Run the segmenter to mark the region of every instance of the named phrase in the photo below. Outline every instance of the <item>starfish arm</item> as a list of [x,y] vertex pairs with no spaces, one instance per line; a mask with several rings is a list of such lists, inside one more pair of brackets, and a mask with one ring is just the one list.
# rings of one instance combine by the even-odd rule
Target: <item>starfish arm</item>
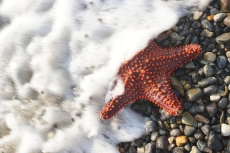
[[153,83],[152,83],[150,87],[146,89],[146,99],[157,105],[161,108],[163,109],[170,114],[174,116],[178,115],[180,113],[181,109],[181,104],[174,93],[170,85],[169,77],[168,77],[163,74],[161,74],[158,80],[157,80]]
[[100,117],[105,120],[110,118],[117,114],[118,112],[128,104],[134,101],[134,96],[130,94],[125,93],[121,95],[120,95],[106,103],[106,104],[103,108],[100,113]]

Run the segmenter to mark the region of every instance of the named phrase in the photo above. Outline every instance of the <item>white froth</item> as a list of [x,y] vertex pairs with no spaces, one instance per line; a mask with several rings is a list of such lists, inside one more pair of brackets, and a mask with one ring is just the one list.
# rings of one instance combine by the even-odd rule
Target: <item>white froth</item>
[[[115,78],[121,64],[146,46],[149,40],[155,37],[162,32],[174,26],[180,17],[198,8],[203,9],[208,4],[209,0],[177,0],[168,2],[159,0],[136,1],[130,0],[58,0],[27,0],[19,1],[1,0],[0,5],[0,103],[0,151],[7,153],[27,153],[31,152],[36,153],[44,152],[59,153],[71,152],[78,153],[92,153],[96,152],[105,153],[117,153],[116,143],[130,141],[141,136],[144,132],[145,119],[128,108],[122,109],[114,118],[104,121],[99,118],[100,111],[105,103],[105,98],[110,82]],[[124,93],[121,79],[113,91],[107,94],[107,99]]]

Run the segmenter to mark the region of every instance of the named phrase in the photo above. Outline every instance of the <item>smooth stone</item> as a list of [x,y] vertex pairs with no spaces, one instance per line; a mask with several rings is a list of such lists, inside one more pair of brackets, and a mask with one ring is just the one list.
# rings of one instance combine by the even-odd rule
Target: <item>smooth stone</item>
[[214,53],[210,52],[206,52],[203,56],[204,60],[211,62],[214,62],[216,59],[216,55]]
[[184,95],[184,91],[182,83],[175,77],[173,76],[171,76],[171,83],[174,89],[175,89],[182,95]]
[[205,29],[201,32],[200,36],[202,37],[206,37],[210,38],[210,37],[214,36],[214,32],[212,32],[206,29]]
[[215,125],[214,125],[210,128],[215,132],[221,132],[221,124],[217,124]]
[[211,85],[203,89],[203,91],[205,95],[209,95],[217,92],[217,86],[215,85]]
[[206,135],[209,135],[211,127],[209,126],[211,125],[206,124],[201,127],[201,131]]
[[230,51],[227,51],[226,54],[227,57],[230,58]]
[[212,102],[216,102],[220,100],[221,98],[221,96],[217,94],[212,94],[211,96],[210,94],[210,99]]
[[188,140],[187,136],[177,136],[175,142],[176,140],[176,145],[180,147],[181,146],[187,143],[188,141]]
[[230,125],[223,123],[221,125],[221,134],[224,136],[230,136]]
[[191,142],[193,144],[197,142],[196,138],[191,136],[189,138],[188,136],[189,142]]
[[175,32],[172,32],[170,35],[170,37],[172,40],[181,41],[185,39],[185,37],[181,36]]
[[217,151],[221,151],[223,147],[222,143],[220,141],[216,135],[215,132],[211,131],[209,136],[208,139],[208,144],[207,142],[208,148],[209,146],[212,150]]
[[160,136],[161,135],[166,135],[167,132],[165,130],[161,129],[159,131]]
[[193,22],[192,27],[194,28],[198,28],[202,25],[197,21],[194,21],[196,22]]
[[156,148],[161,149],[166,149],[167,147],[167,137],[165,136],[159,136],[156,141]]
[[192,126],[186,125],[184,129],[184,133],[186,136],[190,136],[195,132],[196,128]]
[[217,64],[220,69],[222,69],[226,66],[227,62],[227,58],[225,56],[221,55],[217,57]]
[[172,144],[174,142],[175,138],[176,137],[170,136],[168,139],[169,144]]
[[144,153],[145,152],[145,148],[142,146],[143,147],[138,147],[137,149],[137,153]]
[[196,11],[195,13],[194,11],[193,18],[195,20],[199,20],[200,18],[203,14],[203,12],[201,11]]
[[186,93],[186,99],[191,102],[192,101],[194,101],[202,97],[203,93],[203,91],[199,88],[191,88],[187,90]]
[[191,153],[201,153],[201,151],[196,147],[198,146],[192,146],[192,148],[190,152]]
[[213,77],[208,77],[208,78],[200,80],[199,82],[198,80],[198,84],[202,87],[205,87],[209,85],[216,84],[217,82],[217,78]]
[[154,144],[152,143],[147,143],[145,147],[144,148],[144,153],[152,153],[154,146]]
[[215,17],[213,18],[215,22],[218,22],[223,20],[227,15],[226,13],[219,13],[213,16]]
[[184,148],[180,147],[175,147],[172,152],[173,153],[184,153]]
[[223,98],[219,101],[218,106],[223,109],[229,104],[229,102],[227,98]]
[[209,65],[205,65],[204,68],[204,73],[206,77],[209,77],[213,75],[214,73],[213,68]]
[[200,113],[204,112],[205,108],[205,105],[201,104],[197,105],[195,105],[194,108],[195,113]]
[[199,128],[194,134],[194,137],[198,140],[203,140],[204,139],[204,135]]
[[209,119],[199,114],[197,114],[197,116],[196,114],[194,118],[199,122],[207,124],[209,123]]
[[197,142],[197,146],[201,151],[206,152],[211,152],[211,149],[208,147],[206,142],[199,140]]
[[230,125],[230,117],[227,117],[227,124]]
[[157,138],[159,134],[157,133],[159,132],[152,132],[151,135],[151,139],[150,137],[151,141],[156,141]]
[[195,65],[192,61],[188,63],[184,66],[187,70],[188,69],[192,70],[195,69]]
[[147,134],[149,134],[154,131],[154,132],[157,131],[157,126],[155,122],[153,121],[147,121],[145,124],[145,130]]
[[211,117],[212,117],[216,115],[217,110],[217,106],[215,102],[212,103],[206,106],[206,110],[210,118]]
[[209,15],[209,17],[208,15],[206,19],[210,21],[213,21],[214,17],[214,15]]
[[202,27],[207,30],[210,31],[214,32],[214,26],[211,22],[206,19],[203,19],[201,22]]
[[169,144],[167,148],[169,150],[167,151],[172,151],[175,147],[175,146],[174,142],[173,144]]
[[184,145],[184,149],[187,151],[191,151],[191,147],[192,147],[190,143],[188,143]]
[[224,79],[224,81],[226,84],[230,84],[230,76],[226,76]]
[[230,12],[230,4],[229,0],[220,0],[221,10],[225,12]]
[[215,8],[212,8],[210,11],[210,12],[211,15],[215,15],[219,13],[219,10]]
[[216,42],[221,45],[222,44],[230,41],[230,32],[228,33],[224,33],[220,35],[217,37],[216,38]]
[[223,23],[228,27],[230,27],[230,16],[228,16],[224,19]]
[[215,63],[211,62],[201,59],[199,62],[203,65],[209,64],[211,66],[215,66]]
[[230,140],[227,145],[227,153],[229,153],[230,151]]
[[184,112],[182,116],[182,123],[186,125],[191,125],[189,126],[197,127],[197,122],[189,112]]
[[178,136],[182,134],[182,132],[178,129],[172,129],[170,132],[170,136]]

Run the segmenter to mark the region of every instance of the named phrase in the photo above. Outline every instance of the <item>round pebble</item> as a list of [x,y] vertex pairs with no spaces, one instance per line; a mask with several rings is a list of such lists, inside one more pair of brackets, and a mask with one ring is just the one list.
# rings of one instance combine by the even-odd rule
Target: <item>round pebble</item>
[[215,104],[214,102],[206,106],[206,110],[209,116],[211,117],[215,116],[217,111],[217,107],[216,102]]
[[201,89],[199,88],[190,88],[192,89],[188,89],[186,92],[186,99],[189,101],[194,101],[202,97],[203,93]]
[[197,116],[196,114],[194,118],[199,122],[207,124],[209,123],[209,119],[199,114],[197,114]]
[[167,137],[165,136],[159,136],[156,141],[156,148],[161,149],[166,149],[167,147]]
[[223,20],[227,15],[226,13],[219,13],[213,16],[215,17],[213,18],[215,22],[218,22]]
[[178,136],[182,134],[182,132],[178,129],[172,129],[172,131],[170,131],[170,136]]
[[230,125],[223,123],[221,125],[221,134],[224,136],[230,136]]
[[223,22],[226,26],[230,27],[230,16],[229,16],[225,18]]
[[217,64],[220,69],[224,68],[226,66],[227,62],[227,58],[225,56],[221,55],[217,57]]
[[210,99],[212,102],[216,102],[220,100],[221,98],[221,96],[217,94],[212,94],[211,96],[210,94]]
[[210,125],[206,124],[201,127],[202,132],[206,135],[208,135],[210,131]]
[[214,73],[213,68],[209,65],[205,65],[203,71],[204,69],[204,73],[206,77],[209,77],[213,75]]
[[186,125],[184,129],[184,133],[186,136],[190,136],[195,132],[196,128],[195,127]]
[[198,146],[192,146],[192,148],[190,152],[191,153],[201,153],[201,151],[196,147]]
[[211,62],[214,62],[216,59],[216,55],[214,53],[210,52],[206,52],[203,56],[204,60]]
[[189,126],[197,127],[197,122],[189,112],[184,112],[182,116],[182,123],[186,125],[191,125]]
[[157,141],[156,140],[158,136],[158,132],[152,132],[151,134],[151,138],[149,138],[153,141]]
[[229,102],[227,98],[223,98],[219,101],[218,106],[223,109],[229,104]]
[[187,143],[188,139],[187,136],[177,136],[176,139],[176,145],[180,147],[181,146]]

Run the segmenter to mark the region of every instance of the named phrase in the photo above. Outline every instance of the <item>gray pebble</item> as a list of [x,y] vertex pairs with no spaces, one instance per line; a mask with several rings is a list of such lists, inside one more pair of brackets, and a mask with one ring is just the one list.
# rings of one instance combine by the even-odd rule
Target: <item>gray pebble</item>
[[198,140],[197,142],[197,146],[199,149],[200,150],[204,152],[209,152],[212,150],[206,145],[208,144],[204,141]]
[[206,29],[205,29],[201,32],[200,36],[204,37],[208,37],[209,38],[213,36],[214,34],[215,33]]
[[182,150],[185,150],[181,147],[176,147],[173,149],[173,153],[184,153],[184,151]]
[[211,127],[209,126],[211,125],[206,124],[201,127],[202,132],[206,135],[209,135]]
[[205,87],[209,85],[211,85],[217,83],[217,78],[213,77],[211,77],[198,81],[198,83],[201,87]]
[[213,68],[209,65],[205,65],[204,68],[204,73],[206,77],[209,77],[213,75],[214,73]]
[[221,45],[222,44],[230,41],[230,31],[229,33],[225,33],[220,35],[217,37],[216,38],[216,42]]
[[153,121],[147,121],[145,124],[145,129],[147,134],[149,134],[154,131],[154,132],[157,131],[157,126],[155,122]]
[[203,91],[199,88],[190,88],[192,89],[188,89],[186,92],[186,99],[189,101],[194,101],[202,97],[203,93]]
[[220,69],[222,69],[226,66],[227,62],[227,58],[225,56],[221,55],[217,57],[217,64]]
[[189,126],[197,127],[197,122],[190,113],[186,112],[184,112],[182,116],[182,123],[186,125],[191,125]]
[[221,21],[228,15],[225,13],[219,13],[214,16],[214,21],[217,22]]
[[214,125],[210,128],[215,132],[221,132],[221,124],[217,124],[215,125]]
[[219,101],[218,106],[223,109],[229,104],[229,102],[227,98],[223,98]]
[[206,19],[203,19],[201,22],[202,27],[207,30],[213,32],[214,30],[214,26],[211,22]]
[[172,129],[170,132],[170,136],[178,136],[182,134],[182,132],[178,129]]
[[215,15],[219,13],[219,10],[215,8],[212,8],[210,11],[210,12],[211,15]]
[[215,85],[211,85],[203,89],[204,94],[209,95],[217,92],[217,86]]
[[198,28],[202,25],[197,21],[194,21],[196,22],[193,22],[192,27],[194,28]]
[[209,136],[208,139],[208,144],[207,142],[208,148],[209,146],[212,150],[217,151],[221,151],[223,147],[222,144],[216,135],[215,132],[211,131]]
[[161,149],[166,149],[167,147],[167,137],[165,136],[159,136],[156,141],[156,148]]
[[203,134],[200,130],[199,128],[194,134],[194,137],[198,140],[203,140],[204,139],[204,135]]
[[184,134],[187,136],[191,136],[196,130],[196,128],[195,127],[186,125],[184,129]]
[[192,146],[190,145],[192,144],[188,143],[184,145],[184,149],[187,151],[191,151]]
[[214,102],[206,106],[206,110],[209,116],[211,117],[215,116],[217,111],[217,107],[216,102],[215,104]]
[[184,91],[182,83],[176,78],[173,76],[171,76],[171,81],[173,88],[174,88],[182,95],[184,95]]
[[166,135],[167,132],[165,130],[161,129],[159,131],[160,136],[161,135]]

